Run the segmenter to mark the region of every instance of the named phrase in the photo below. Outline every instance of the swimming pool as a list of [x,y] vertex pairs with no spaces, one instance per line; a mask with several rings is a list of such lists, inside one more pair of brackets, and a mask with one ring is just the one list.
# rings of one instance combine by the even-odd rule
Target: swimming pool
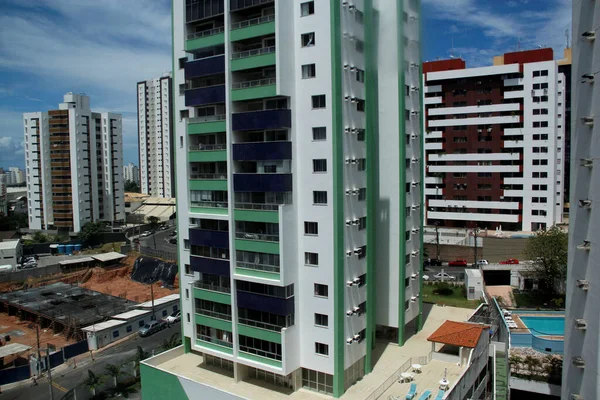
[[564,334],[565,319],[564,316],[559,317],[533,316],[529,316],[519,315],[521,320],[529,329],[532,333],[538,336],[550,335],[554,335],[563,336]]

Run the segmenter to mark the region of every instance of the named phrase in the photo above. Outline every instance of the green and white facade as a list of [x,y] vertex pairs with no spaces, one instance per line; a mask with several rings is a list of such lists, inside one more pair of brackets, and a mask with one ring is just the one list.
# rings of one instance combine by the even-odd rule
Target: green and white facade
[[[420,46],[420,0],[361,0],[173,0],[173,68],[176,189],[184,356],[197,355],[199,361],[223,367],[235,382],[258,378],[292,390],[306,388],[339,397],[371,369],[376,330],[403,344],[405,332],[421,326],[422,180]],[[167,394],[176,398],[221,397],[214,385],[194,384],[184,373],[161,369],[158,362],[149,362],[141,368],[144,400],[166,395],[160,382],[178,382],[181,386]],[[223,398],[237,398],[231,390],[223,390]]]

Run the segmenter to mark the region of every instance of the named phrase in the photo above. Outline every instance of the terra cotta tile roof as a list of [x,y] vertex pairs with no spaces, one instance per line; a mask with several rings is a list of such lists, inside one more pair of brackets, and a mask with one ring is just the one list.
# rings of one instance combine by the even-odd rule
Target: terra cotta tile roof
[[445,344],[473,348],[476,346],[483,330],[489,328],[488,326],[479,324],[463,322],[449,321],[445,321],[438,329],[427,338],[428,341]]

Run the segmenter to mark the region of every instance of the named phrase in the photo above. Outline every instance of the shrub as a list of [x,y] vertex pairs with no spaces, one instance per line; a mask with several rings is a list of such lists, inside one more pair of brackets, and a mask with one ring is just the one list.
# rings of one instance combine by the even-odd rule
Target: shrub
[[435,289],[433,291],[434,294],[444,296],[451,296],[454,292],[453,290],[448,283],[442,282],[435,285]]

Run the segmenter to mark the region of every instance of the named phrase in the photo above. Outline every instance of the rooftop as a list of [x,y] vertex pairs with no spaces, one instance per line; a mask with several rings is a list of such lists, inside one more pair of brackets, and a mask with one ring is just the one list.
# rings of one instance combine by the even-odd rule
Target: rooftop
[[19,244],[20,241],[17,239],[16,240],[12,240],[4,241],[0,242],[0,251],[3,250],[13,250],[17,248]]
[[150,314],[150,311],[144,310],[132,310],[127,312],[126,312],[112,316],[113,319],[128,320],[144,315]]
[[116,252],[108,252],[110,253],[97,254],[92,256],[92,258],[98,261],[103,262],[111,261],[121,259],[126,257],[126,255]]
[[27,345],[16,343],[10,343],[0,347],[0,359],[6,357],[20,353],[28,350],[32,347]]
[[105,321],[88,326],[82,328],[82,331],[91,332],[100,331],[118,326],[120,326],[126,323],[125,321],[119,320],[112,319]]
[[91,257],[81,257],[83,258],[70,259],[62,261],[58,261],[60,262],[58,264],[62,266],[67,265],[78,264],[80,263],[91,262],[95,260]]
[[481,278],[482,276],[481,271],[478,269],[472,268],[464,269],[467,276],[475,278]]
[[445,321],[436,331],[427,338],[428,341],[463,347],[475,348],[483,330],[489,327],[485,325],[466,322]]
[[[154,306],[162,305],[171,301],[178,301],[181,295],[177,294],[172,294],[161,298],[155,299],[154,300]],[[151,308],[152,306],[152,301],[147,301],[149,302],[142,303],[137,305],[138,308]]]

